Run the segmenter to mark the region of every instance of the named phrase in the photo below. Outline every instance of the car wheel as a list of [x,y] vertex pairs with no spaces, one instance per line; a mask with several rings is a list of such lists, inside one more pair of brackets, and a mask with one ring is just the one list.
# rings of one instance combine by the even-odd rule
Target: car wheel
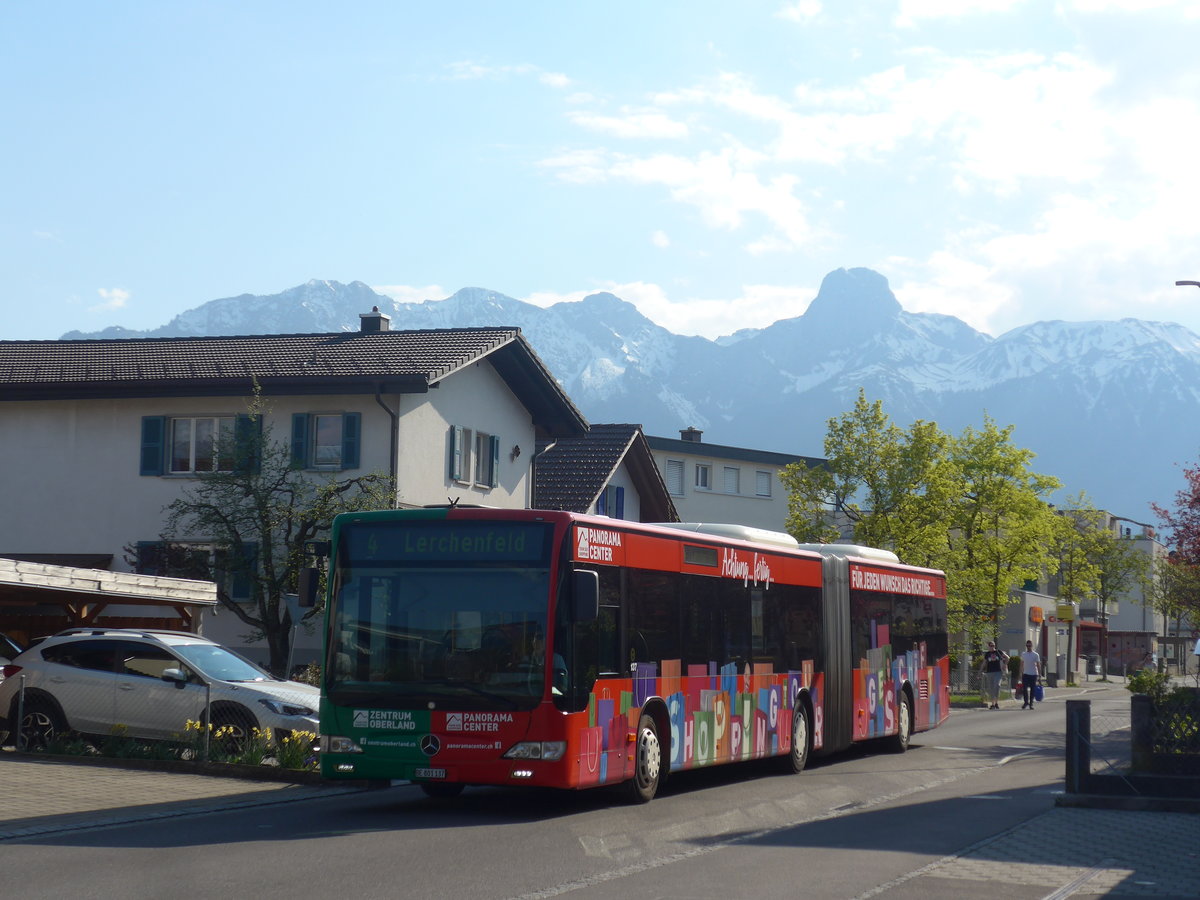
[[656,794],[661,777],[662,749],[654,719],[644,713],[640,718],[634,746],[635,757],[634,776],[628,784],[629,797],[635,802],[642,803],[650,801]]
[[257,720],[250,711],[240,706],[222,706],[214,709],[212,715],[212,745],[227,754],[236,754],[244,749],[258,725]]
[[66,723],[56,705],[48,699],[34,697],[27,699],[24,708],[20,731],[20,748],[26,750],[45,750],[58,738],[66,732]]

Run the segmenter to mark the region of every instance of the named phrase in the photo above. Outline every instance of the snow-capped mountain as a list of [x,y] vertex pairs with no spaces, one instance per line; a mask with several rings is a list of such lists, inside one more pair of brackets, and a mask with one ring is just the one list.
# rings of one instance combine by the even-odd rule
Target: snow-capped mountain
[[1015,424],[1014,441],[1037,452],[1034,470],[1061,478],[1066,494],[1086,491],[1094,502],[1129,518],[1152,521],[1148,502],[1169,504],[1184,481],[1179,466],[1200,458],[1200,338],[1180,325],[1127,319],[1107,322],[1038,322],[991,339],[951,316],[905,312],[880,274],[859,268],[830,272],[805,314],[759,329],[747,329],[717,340],[675,335],[641,315],[634,306],[606,292],[543,309],[483,288],[464,288],[445,300],[401,304],[363,285],[314,280],[274,296],[243,296],[210,301],[147,333],[113,328],[94,334],[68,333],[64,338],[185,336],[358,330],[360,314],[376,306],[391,316],[393,330],[496,325],[518,326],[589,420],[640,422],[649,434],[669,436],[690,425],[704,430],[707,442],[820,457],[828,419],[851,409],[861,386],[902,427],[917,418],[936,421],[950,433],[981,424],[986,414],[1001,425]]

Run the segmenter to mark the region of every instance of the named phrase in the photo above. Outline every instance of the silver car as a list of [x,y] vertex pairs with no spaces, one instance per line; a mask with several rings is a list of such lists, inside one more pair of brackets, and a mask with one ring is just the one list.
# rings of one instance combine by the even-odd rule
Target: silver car
[[45,746],[60,734],[105,735],[116,733],[143,739],[173,739],[185,734],[187,723],[210,723],[232,741],[240,741],[259,728],[278,741],[295,730],[318,734],[318,689],[310,685],[278,679],[238,654],[205,638],[190,633],[147,630],[90,628],[64,631],[23,652],[3,668],[5,679],[0,684],[0,733],[9,732],[14,741],[19,718],[24,747]]

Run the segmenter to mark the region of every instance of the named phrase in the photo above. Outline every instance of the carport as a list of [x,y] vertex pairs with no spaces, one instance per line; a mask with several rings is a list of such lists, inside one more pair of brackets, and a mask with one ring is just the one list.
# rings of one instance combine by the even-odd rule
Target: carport
[[67,628],[93,626],[139,628],[161,628],[199,632],[202,611],[218,605],[216,586],[214,582],[84,568],[0,558],[0,630],[23,643]]

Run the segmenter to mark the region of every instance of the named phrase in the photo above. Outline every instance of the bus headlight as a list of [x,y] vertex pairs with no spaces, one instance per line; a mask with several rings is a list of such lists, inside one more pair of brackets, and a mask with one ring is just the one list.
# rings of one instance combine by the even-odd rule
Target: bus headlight
[[522,742],[515,745],[503,754],[503,758],[516,759],[537,759],[549,761],[554,761],[562,758],[566,750],[566,742],[557,741],[538,742]]
[[331,735],[320,735],[320,750],[324,753],[362,753],[363,749],[358,743],[351,738],[343,736]]

